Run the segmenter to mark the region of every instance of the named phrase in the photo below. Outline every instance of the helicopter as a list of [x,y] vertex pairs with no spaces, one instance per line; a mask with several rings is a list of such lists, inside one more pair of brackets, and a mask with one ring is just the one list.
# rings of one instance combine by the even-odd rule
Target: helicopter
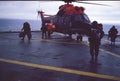
[[[63,33],[64,34],[68,34],[70,39],[71,37],[72,39],[72,35],[75,34],[79,34],[81,37],[81,35],[85,35],[89,36],[91,28],[92,27],[91,22],[89,18],[86,13],[84,13],[85,8],[80,6],[81,7],[75,6],[72,4],[70,4],[76,0],[61,0],[64,1],[66,4],[60,6],[59,9],[59,10],[56,15],[50,16],[52,15],[45,15],[48,16],[50,17],[43,17],[45,16],[44,12],[42,11],[38,11],[38,15],[39,13],[42,21],[42,23],[46,24],[44,23],[51,23],[49,22],[53,21],[55,26],[54,28],[54,31],[53,32]],[[104,5],[102,4],[95,4],[98,5]],[[91,3],[87,3],[86,2],[84,3],[89,4]],[[78,36],[77,37],[78,39]]]

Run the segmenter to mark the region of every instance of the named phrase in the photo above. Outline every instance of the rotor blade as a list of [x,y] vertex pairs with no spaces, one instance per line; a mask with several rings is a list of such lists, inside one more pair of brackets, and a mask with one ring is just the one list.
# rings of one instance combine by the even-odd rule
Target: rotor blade
[[105,6],[111,6],[109,5],[96,3],[86,2],[79,1],[81,2],[77,1],[77,3],[81,3],[88,4],[98,5]]

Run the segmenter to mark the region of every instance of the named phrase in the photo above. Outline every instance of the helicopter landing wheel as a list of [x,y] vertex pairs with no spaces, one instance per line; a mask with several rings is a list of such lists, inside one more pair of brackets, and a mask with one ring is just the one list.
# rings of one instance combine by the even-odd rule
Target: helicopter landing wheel
[[69,34],[69,38],[72,39],[72,34]]
[[77,41],[82,41],[82,39],[83,39],[81,35],[77,36],[76,40],[77,38]]

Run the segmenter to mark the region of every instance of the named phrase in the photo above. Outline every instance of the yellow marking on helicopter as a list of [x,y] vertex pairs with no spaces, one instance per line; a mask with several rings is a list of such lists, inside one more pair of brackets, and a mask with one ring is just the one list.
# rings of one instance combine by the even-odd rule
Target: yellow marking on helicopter
[[105,79],[114,80],[120,81],[120,78],[119,77],[107,75],[94,73],[90,72],[88,72],[77,70],[70,69],[57,67],[44,65],[39,64],[35,64],[26,62],[24,62],[13,60],[8,59],[0,58],[0,62],[3,62],[15,64],[19,65],[32,67],[36,68],[49,70],[61,72],[69,73],[73,74],[86,76],[90,77],[99,78]]

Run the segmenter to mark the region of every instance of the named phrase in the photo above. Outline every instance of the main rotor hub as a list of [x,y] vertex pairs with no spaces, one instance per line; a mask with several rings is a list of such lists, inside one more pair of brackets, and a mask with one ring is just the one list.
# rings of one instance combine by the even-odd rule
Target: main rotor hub
[[74,2],[76,0],[61,0],[68,4]]

